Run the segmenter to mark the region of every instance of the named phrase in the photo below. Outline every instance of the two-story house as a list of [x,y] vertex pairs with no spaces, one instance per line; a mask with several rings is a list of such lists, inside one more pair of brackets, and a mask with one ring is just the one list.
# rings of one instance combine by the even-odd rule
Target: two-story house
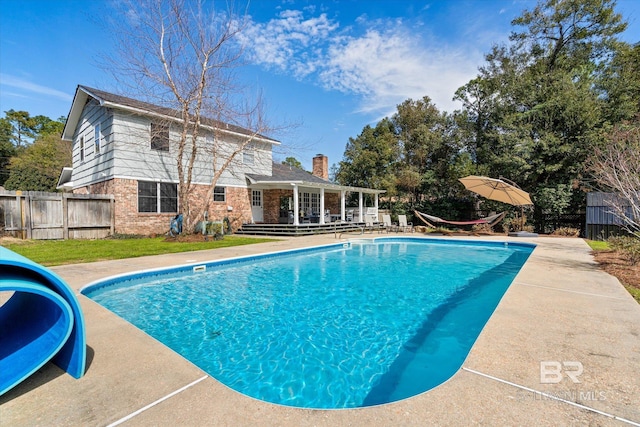
[[[180,117],[176,111],[84,86],[78,86],[61,138],[73,143],[73,166],[62,171],[59,188],[87,194],[113,194],[115,198],[115,229],[118,234],[160,234],[166,232],[171,219],[181,211],[178,200],[178,174],[176,156]],[[341,186],[328,181],[328,159],[320,154],[313,159],[314,174],[273,162],[273,147],[279,145],[279,141],[260,135],[254,135],[250,130],[206,119],[201,122],[199,138],[209,150],[201,149],[194,164],[189,201],[194,207],[203,206],[215,170],[221,168],[228,156],[234,153],[232,162],[225,167],[216,184],[207,212],[209,220],[228,218],[235,229],[247,223],[298,223],[304,221],[323,223],[349,216],[345,206],[346,194],[353,191],[359,194],[359,213],[354,220],[363,221],[363,196],[372,201],[370,211],[377,212],[379,190]],[[249,136],[253,136],[251,143],[245,144]]]

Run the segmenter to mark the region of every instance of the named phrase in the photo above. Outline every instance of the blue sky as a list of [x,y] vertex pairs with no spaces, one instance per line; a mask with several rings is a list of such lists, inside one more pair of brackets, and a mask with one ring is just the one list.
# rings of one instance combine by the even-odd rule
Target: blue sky
[[[244,82],[263,91],[269,118],[276,123],[298,123],[296,127],[277,137],[284,144],[276,155],[279,159],[291,155],[299,159],[307,169],[311,169],[311,158],[317,153],[327,154],[331,165],[341,160],[349,137],[356,137],[365,126],[393,113],[397,104],[408,98],[419,99],[427,94],[441,110],[452,111],[459,107],[452,99],[455,90],[473,78],[493,44],[506,42],[512,28],[510,22],[524,10],[533,8],[536,2],[531,0],[343,0],[339,1],[253,0],[249,6],[250,24],[244,34],[250,48],[246,51],[248,62],[239,75]],[[98,65],[100,55],[110,53],[112,40],[100,19],[113,11],[112,0],[0,0],[0,113],[10,109],[27,111],[32,115],[45,115],[55,119],[68,113],[76,86],[82,84],[109,91],[117,91],[112,76]],[[622,38],[631,43],[640,42],[640,0],[619,0],[617,9],[630,23]]]

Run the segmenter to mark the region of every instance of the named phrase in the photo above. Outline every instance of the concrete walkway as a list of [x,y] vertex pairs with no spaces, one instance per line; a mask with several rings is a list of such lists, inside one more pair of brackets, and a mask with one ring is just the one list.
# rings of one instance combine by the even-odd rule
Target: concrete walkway
[[[309,410],[273,405],[246,397],[224,386],[168,348],[82,295],[79,299],[85,314],[89,352],[88,371],[82,379],[77,381],[50,363],[17,387],[0,398],[0,426],[104,426],[108,425],[167,426],[316,426],[535,425],[640,425],[640,307],[615,278],[599,270],[590,255],[589,247],[581,239],[561,238],[490,238],[485,240],[528,241],[538,245],[484,329],[460,371],[447,382],[428,392],[403,401],[375,407],[347,410]],[[95,280],[124,272],[337,242],[333,235],[289,239],[234,248],[57,267],[52,268],[76,290]],[[541,364],[547,381],[541,382]]]

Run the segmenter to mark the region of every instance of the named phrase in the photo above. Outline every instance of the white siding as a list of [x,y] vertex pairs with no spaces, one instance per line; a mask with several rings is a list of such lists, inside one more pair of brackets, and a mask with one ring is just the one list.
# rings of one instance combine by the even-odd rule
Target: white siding
[[[85,106],[80,120],[74,134],[72,158],[73,164],[73,172],[72,179],[74,186],[79,187],[104,180],[113,173],[114,157],[112,140],[113,136],[113,116],[109,110],[99,106],[95,100],[91,100]],[[102,139],[102,153],[95,153],[95,125],[100,124]],[[84,136],[84,144],[85,150],[84,161],[81,161],[80,148],[80,138]]]
[[[170,133],[170,148],[168,152],[152,150],[150,142],[150,127],[151,119],[144,117],[101,107],[93,100],[86,105],[74,137],[73,163],[74,167],[73,178],[74,186],[78,187],[116,177],[168,182],[178,182],[176,160],[177,141],[179,140],[179,125],[173,124]],[[254,144],[254,165],[244,165],[242,153],[238,153],[218,181],[217,185],[246,187],[245,173],[270,175],[272,162],[272,144],[259,142]],[[194,166],[192,183],[197,184],[210,184],[213,174],[211,150],[202,148]],[[216,167],[221,168],[226,157],[237,150],[243,141],[222,132],[221,137],[226,138],[224,143],[217,144],[216,151],[219,157],[216,162]],[[101,154],[95,155],[94,126],[99,122],[104,140]],[[212,133],[202,130],[205,134],[199,138],[198,145],[211,147],[213,139]],[[85,160],[80,162],[79,139],[82,134],[85,139]]]
[[174,147],[170,147],[170,152],[151,150],[150,133],[150,119],[143,117],[124,114],[117,112],[115,116],[115,166],[114,173],[116,177],[130,178],[156,181],[177,182],[176,175],[177,175],[174,157]]

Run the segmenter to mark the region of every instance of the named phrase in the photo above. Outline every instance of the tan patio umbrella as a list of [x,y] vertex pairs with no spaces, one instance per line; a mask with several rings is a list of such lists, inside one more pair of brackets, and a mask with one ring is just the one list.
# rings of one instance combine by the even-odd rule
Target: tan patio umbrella
[[501,179],[496,179],[483,176],[472,176],[474,175],[458,179],[465,187],[465,188],[482,196],[488,199],[498,201],[517,206],[533,205],[528,193],[522,190],[515,185],[507,182]]
[[529,205],[533,205],[528,193],[522,190],[513,183],[506,182],[502,179],[498,179],[482,176],[475,176],[471,175],[458,180],[469,190],[488,199],[497,201],[521,207],[521,217],[520,230],[524,226],[523,206]]

